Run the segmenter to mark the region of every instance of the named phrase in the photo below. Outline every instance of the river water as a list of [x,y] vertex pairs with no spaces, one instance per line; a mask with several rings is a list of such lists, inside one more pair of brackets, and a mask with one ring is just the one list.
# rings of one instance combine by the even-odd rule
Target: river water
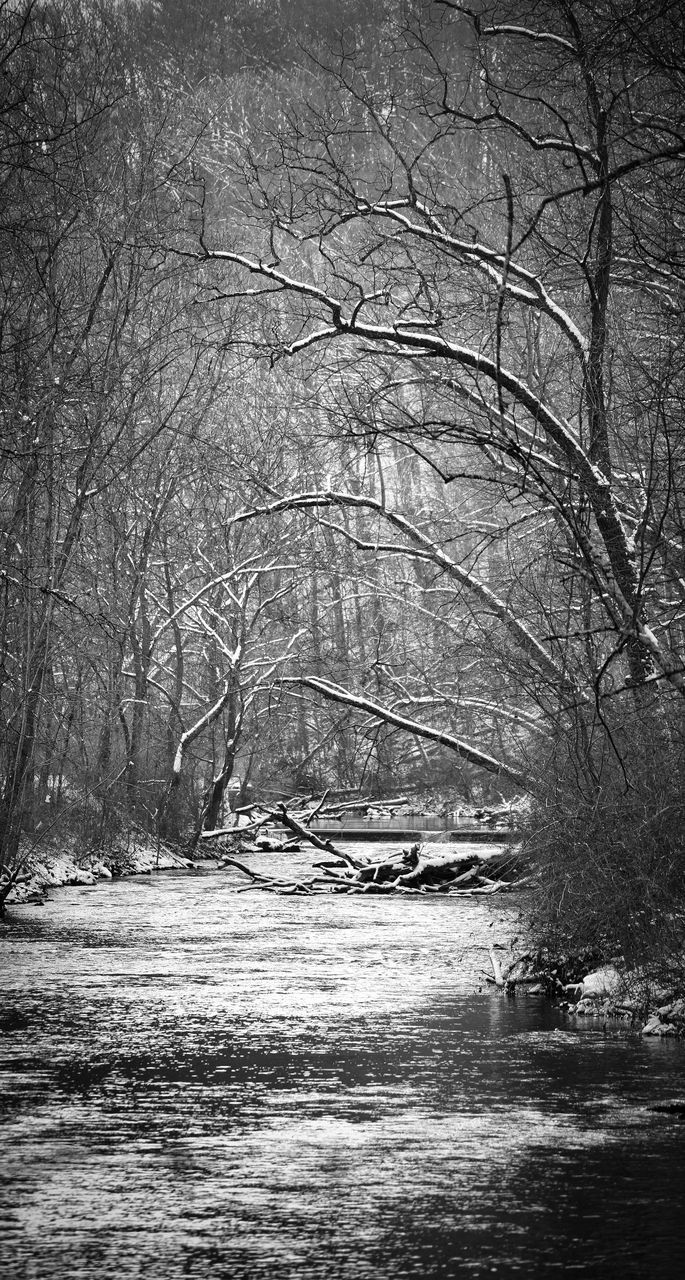
[[389,1280],[402,1277],[554,1276],[672,1278],[685,1276],[685,1045],[605,1034],[597,1022],[576,1025],[539,997],[508,1000],[484,984],[488,944],[515,934],[519,908],[513,899],[278,897],[256,891],[235,892],[240,878],[222,872],[195,876],[166,874],[56,891],[47,905],[18,907],[0,939],[1,989],[0,1274],[8,1280],[114,1280],[230,1277],[234,1280]]

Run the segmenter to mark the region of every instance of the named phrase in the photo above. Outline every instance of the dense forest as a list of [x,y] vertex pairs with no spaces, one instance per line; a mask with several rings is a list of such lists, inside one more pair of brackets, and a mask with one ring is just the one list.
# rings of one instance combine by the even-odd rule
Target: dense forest
[[529,795],[528,843],[540,866],[539,913],[590,945],[607,939],[638,955],[659,921],[660,946],[680,947],[680,907],[685,901],[683,698],[685,691],[685,24],[672,0],[485,0],[473,9],[455,1],[149,0],[121,4],[0,0],[0,414],[0,700],[0,861],[9,880],[24,837],[70,823],[99,843],[131,821],[168,840],[186,840],[220,822],[229,799],[332,790],[383,796],[404,788],[443,788],[471,803]]

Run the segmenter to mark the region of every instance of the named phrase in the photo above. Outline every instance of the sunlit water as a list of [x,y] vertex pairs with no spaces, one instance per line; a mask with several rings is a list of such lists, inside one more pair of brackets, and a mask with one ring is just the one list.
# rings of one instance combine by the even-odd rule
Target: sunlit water
[[218,874],[143,878],[55,892],[46,907],[19,907],[0,940],[1,988],[0,1274],[8,1280],[211,1277],[329,1280],[358,1278],[507,1276],[678,1277],[685,1275],[685,1111],[657,1109],[685,1095],[685,1047],[679,1043],[605,1036],[599,1023],[577,1027],[539,998],[508,1000],[486,987],[487,946],[516,932],[518,908],[512,899],[279,897],[257,892],[237,893],[238,876]]

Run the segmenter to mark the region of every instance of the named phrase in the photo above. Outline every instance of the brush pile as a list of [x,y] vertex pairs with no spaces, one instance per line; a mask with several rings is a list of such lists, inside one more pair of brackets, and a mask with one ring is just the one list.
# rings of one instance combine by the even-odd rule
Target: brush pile
[[282,894],[305,895],[328,893],[349,894],[445,894],[463,896],[482,896],[508,890],[522,883],[519,859],[511,850],[473,853],[457,849],[448,853],[436,845],[417,845],[408,850],[401,850],[380,860],[363,861],[331,846],[327,851],[331,856],[312,865],[313,875],[307,879],[283,878],[257,871],[232,856],[224,856],[220,864],[223,868],[235,868],[249,878],[249,887]]

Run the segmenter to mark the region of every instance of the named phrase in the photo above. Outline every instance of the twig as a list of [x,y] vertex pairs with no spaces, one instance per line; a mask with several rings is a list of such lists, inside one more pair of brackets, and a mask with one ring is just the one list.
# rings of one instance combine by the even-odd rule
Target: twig
[[500,963],[494,953],[492,946],[489,946],[488,951],[494,974],[494,982],[497,987],[504,987],[504,979]]

